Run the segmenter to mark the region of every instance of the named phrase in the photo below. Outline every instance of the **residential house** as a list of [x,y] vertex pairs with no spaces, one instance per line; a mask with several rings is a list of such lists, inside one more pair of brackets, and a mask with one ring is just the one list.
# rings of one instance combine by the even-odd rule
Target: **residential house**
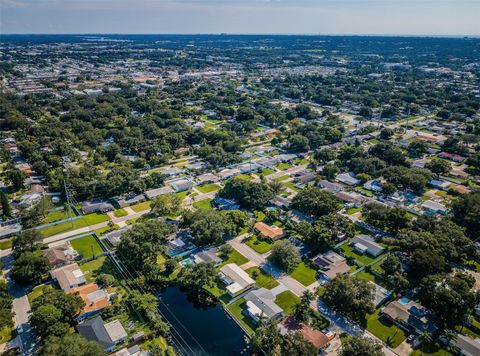
[[291,203],[291,200],[287,198],[281,196],[277,196],[270,200],[270,202],[271,204],[279,208],[288,208]]
[[42,254],[47,257],[51,265],[55,267],[60,267],[68,264],[74,261],[78,257],[78,253],[73,249],[69,241],[68,241],[58,245],[54,246],[42,251]]
[[385,248],[378,244],[374,240],[371,236],[362,234],[353,238],[351,243],[354,249],[358,252],[362,254],[366,253],[374,257],[377,257],[385,251]]
[[374,304],[376,308],[389,298],[392,294],[392,293],[385,288],[380,286],[377,284],[371,281],[368,282],[375,286],[374,295]]
[[77,325],[77,331],[86,339],[90,341],[94,341],[98,343],[103,347],[105,351],[110,352],[115,348],[115,346],[126,340],[128,336],[120,321],[116,320],[106,323],[103,320],[100,316],[96,316],[96,317],[85,321]]
[[271,319],[281,317],[283,314],[283,310],[275,302],[276,296],[269,290],[265,288],[260,288],[248,292],[244,297],[247,307],[246,313],[257,323],[262,318]]
[[204,263],[212,263],[217,266],[218,265],[222,262],[222,260],[217,254],[218,250],[214,247],[210,247],[212,248],[204,249],[202,250],[193,254],[192,253],[192,258],[195,264]]
[[240,170],[233,168],[229,168],[231,169],[224,169],[217,173],[218,176],[223,180],[229,179],[230,178],[236,175],[240,174]]
[[319,268],[319,272],[323,278],[327,281],[333,279],[338,275],[348,273],[351,267],[347,263],[345,258],[338,254],[332,251],[321,254],[319,254],[313,258],[312,263]]
[[113,203],[119,208],[129,207],[129,206],[137,204],[142,202],[146,200],[146,196],[142,194],[138,195],[133,194],[129,194],[129,195],[122,197],[113,198]]
[[330,336],[318,330],[314,329],[307,325],[290,316],[284,319],[279,325],[281,334],[285,335],[288,333],[299,333],[303,336],[305,340],[309,342],[318,350],[320,350],[328,346],[329,342],[334,338],[334,334]]
[[267,239],[270,240],[275,240],[285,236],[285,233],[283,229],[279,227],[278,226],[265,224],[264,222],[257,222],[254,226],[255,230],[257,231],[261,238]]
[[88,284],[70,289],[67,293],[72,294],[78,294],[84,302],[85,304],[84,308],[80,311],[78,316],[75,318],[78,320],[82,320],[86,318],[99,312],[105,308],[110,305],[108,293],[104,289],[100,289],[96,283]]
[[159,188],[149,190],[145,192],[145,196],[146,195],[148,199],[152,200],[158,196],[162,195],[169,194],[173,193],[174,191],[170,186],[167,186]]
[[226,288],[229,294],[233,296],[242,291],[254,285],[255,281],[242,269],[234,263],[230,263],[225,265],[220,269],[219,274],[221,280],[226,284]]
[[433,335],[438,329],[430,312],[424,307],[418,303],[415,302],[406,297],[401,298],[391,302],[381,310],[382,315],[383,315],[390,319],[391,321],[405,329],[414,331],[419,334],[424,332],[428,332]]
[[355,186],[359,185],[361,181],[357,179],[353,176],[353,173],[341,173],[343,174],[338,174],[335,179],[337,181],[346,185],[351,186]]
[[124,233],[130,229],[131,225],[128,225],[124,227],[110,232],[104,235],[103,238],[107,240],[112,246],[116,246],[119,244]]
[[200,184],[214,183],[220,180],[221,179],[217,176],[211,173],[207,173],[197,176],[196,179],[197,183]]
[[236,210],[240,209],[239,203],[238,205],[236,202],[236,201],[219,197],[215,197],[215,199],[213,201],[214,205],[218,207],[221,210]]
[[441,158],[451,160],[449,161],[458,162],[456,163],[465,161],[465,157],[455,154],[445,152],[441,152],[438,156]]
[[199,172],[203,170],[207,167],[205,163],[203,162],[194,162],[196,163],[192,163],[184,167],[191,172]]
[[433,188],[442,190],[446,191],[452,183],[447,181],[435,179],[432,179],[429,183]]
[[367,198],[360,194],[355,192],[346,192],[342,191],[335,194],[336,197],[345,203],[351,206],[358,207],[362,205],[367,199]]
[[337,193],[341,191],[342,189],[342,187],[338,184],[330,182],[326,180],[322,180],[318,182],[318,186],[323,189],[332,193]]
[[365,189],[378,193],[382,191],[382,186],[380,181],[376,180],[368,180],[363,186]]
[[255,172],[261,169],[262,167],[262,166],[256,163],[251,162],[249,163],[245,163],[237,166],[236,168],[243,174],[248,173]]
[[426,213],[433,214],[440,214],[445,215],[447,212],[447,208],[442,204],[432,200],[427,200],[422,202],[421,207]]
[[73,264],[66,265],[53,270],[50,273],[52,279],[56,281],[59,285],[62,290],[67,291],[80,286],[84,285],[86,282],[85,276],[79,267],[77,263],[71,263]]
[[149,356],[150,354],[149,352],[141,349],[140,348],[138,344],[127,348],[126,347],[120,350],[113,354],[113,356]]
[[162,169],[162,174],[166,176],[171,177],[177,176],[183,173],[183,170],[179,168],[175,167],[169,167],[171,168],[167,168],[163,170]]
[[181,180],[174,181],[170,183],[171,188],[172,187],[175,192],[179,192],[186,191],[192,188],[193,186],[193,184],[190,180],[186,179],[179,179]]
[[105,213],[111,211],[115,210],[114,209],[113,205],[109,202],[105,200],[95,200],[91,201],[87,201],[81,204],[82,210],[84,214],[97,213]]

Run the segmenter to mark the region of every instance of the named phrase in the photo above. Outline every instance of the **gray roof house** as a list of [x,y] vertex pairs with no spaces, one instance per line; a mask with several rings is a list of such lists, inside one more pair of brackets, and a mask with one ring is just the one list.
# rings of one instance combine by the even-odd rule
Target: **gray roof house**
[[247,293],[244,297],[246,301],[247,308],[246,312],[256,323],[263,317],[269,319],[278,317],[282,317],[283,311],[275,302],[276,296],[269,290],[265,288],[258,288],[260,289],[253,290]]
[[337,181],[350,186],[354,186],[360,184],[360,180],[359,180],[355,178],[349,173],[341,173],[343,174],[338,174],[335,179]]
[[391,302],[382,309],[381,313],[397,324],[403,327],[414,331],[419,334],[426,331],[432,334],[438,329],[430,312],[423,306],[405,297],[399,299]]
[[221,264],[222,260],[217,254],[217,248],[213,247],[210,248],[206,249],[205,249],[198,252],[192,255],[193,261],[194,259],[195,264],[202,263],[213,263],[216,265]]
[[86,214],[97,212],[105,213],[111,211],[115,210],[114,209],[113,205],[107,201],[103,200],[94,200],[92,201],[88,201],[84,202],[81,204],[82,208],[82,211]]
[[146,196],[142,194],[138,195],[133,194],[129,194],[129,195],[121,197],[118,197],[113,199],[113,203],[119,207],[119,208],[128,207],[135,204],[140,203],[146,200]]
[[193,183],[190,180],[186,179],[179,179],[181,180],[174,181],[170,183],[170,185],[173,189],[175,192],[179,192],[188,190],[192,188],[193,187]]
[[88,320],[77,325],[78,332],[85,338],[90,341],[94,341],[98,343],[108,352],[112,351],[116,345],[126,340],[128,336],[120,321],[115,320],[105,324],[103,320],[100,316]]
[[158,196],[162,195],[167,194],[173,193],[174,191],[170,186],[167,186],[159,188],[149,190],[145,192],[145,194],[147,197],[147,198],[151,200]]
[[362,235],[355,236],[352,240],[352,244],[355,250],[361,253],[367,253],[375,258],[385,251],[385,248],[380,245],[376,243],[372,237],[368,235],[360,234]]
[[119,244],[122,236],[126,231],[128,231],[131,226],[132,225],[128,225],[124,227],[117,230],[112,231],[104,235],[102,238],[107,240],[112,246],[115,246]]

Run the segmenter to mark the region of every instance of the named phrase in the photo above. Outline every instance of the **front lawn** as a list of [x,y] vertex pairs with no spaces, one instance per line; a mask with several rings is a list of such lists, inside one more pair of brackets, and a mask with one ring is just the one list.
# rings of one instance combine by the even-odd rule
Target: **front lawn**
[[226,265],[224,264],[234,263],[240,266],[244,264],[249,261],[249,260],[234,249],[228,256],[228,258],[224,260],[221,266]]
[[80,218],[70,221],[47,227],[39,230],[43,237],[49,237],[58,234],[63,233],[74,230],[104,222],[109,220],[108,216],[104,214],[93,213],[91,214],[85,215]]
[[266,216],[263,212],[259,211],[255,211],[254,214],[255,218],[257,222],[261,222],[265,220]]
[[0,250],[3,250],[11,248],[12,246],[13,241],[11,240],[5,240],[0,242]]
[[114,216],[117,217],[122,217],[128,215],[126,211],[122,208],[118,209],[117,208],[114,212]]
[[220,188],[221,187],[215,184],[205,184],[207,185],[196,186],[196,189],[203,193],[207,193],[219,190]]
[[276,168],[280,170],[286,170],[292,167],[293,166],[287,163],[282,163],[280,164],[276,167]]
[[249,181],[253,179],[254,178],[249,175],[245,174],[241,174],[234,177],[240,179],[241,179]]
[[[252,267],[246,270],[246,271],[255,281],[258,287],[262,287],[267,289],[271,289],[274,288],[280,284],[275,280],[275,279],[258,267]],[[255,279],[253,276],[254,274],[256,270],[257,277]]]
[[273,180],[277,182],[281,182],[286,180],[290,178],[290,177],[287,173],[286,175],[280,176],[273,179]]
[[243,298],[238,299],[238,300],[231,304],[227,305],[228,310],[233,314],[233,315],[242,325],[250,334],[253,334],[256,327],[253,321],[249,316],[244,314],[243,312],[247,309],[245,299]]
[[72,217],[76,215],[72,210],[69,215],[68,213],[67,215],[67,211],[63,210],[55,210],[57,211],[53,211],[49,212],[43,220],[43,223],[50,223],[61,220],[66,219],[70,217]]
[[295,184],[294,182],[286,182],[284,183],[283,183],[286,187],[291,189],[297,192],[301,191],[300,190]]
[[317,271],[314,269],[310,267],[303,262],[301,262],[297,267],[290,275],[292,277],[301,283],[305,286],[309,286],[317,280]]
[[149,209],[150,209],[151,205],[151,201],[145,201],[131,206],[131,209],[135,212],[140,212],[145,211]]
[[362,208],[360,207],[352,207],[347,210],[347,214],[350,215],[352,215],[362,210]]
[[258,175],[261,177],[264,177],[274,173],[275,171],[271,170],[273,169],[265,168],[267,169],[263,169]]
[[285,314],[291,315],[293,314],[295,305],[299,303],[301,299],[291,292],[291,291],[288,290],[281,293],[276,296],[275,302],[278,306],[282,308]]
[[260,254],[263,254],[271,250],[273,244],[271,241],[261,240],[255,235],[253,235],[246,240],[245,239],[245,244]]
[[398,327],[392,322],[383,316],[379,315],[379,309],[374,314],[370,315],[367,320],[367,330],[374,334],[376,336],[392,348],[396,348],[398,346],[406,339],[408,335],[404,331]]
[[212,204],[212,199],[204,199],[193,203],[193,207],[197,209],[199,209],[208,210],[213,209]]
[[[94,235],[90,235],[71,240],[70,242],[72,246],[82,257],[84,259],[92,258],[92,257],[103,253],[104,252],[102,248]],[[93,255],[92,253],[93,250]]]
[[425,345],[424,347],[421,346],[413,351],[409,356],[452,356],[452,354],[444,349],[443,349],[441,344],[439,342],[436,342]]
[[364,265],[368,265],[375,260],[368,255],[366,254],[360,254],[355,251],[348,243],[345,243],[339,247],[341,251],[342,250],[345,255],[353,258],[357,261]]

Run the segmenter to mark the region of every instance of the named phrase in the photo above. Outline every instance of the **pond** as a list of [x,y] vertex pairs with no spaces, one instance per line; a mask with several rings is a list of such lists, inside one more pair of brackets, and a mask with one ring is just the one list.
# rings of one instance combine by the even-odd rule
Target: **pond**
[[[188,294],[177,287],[170,287],[162,290],[159,294],[160,298],[159,309],[161,313],[169,322],[175,330],[174,334],[179,352],[184,355],[248,355],[245,334],[237,324],[226,313],[220,304],[215,306],[205,307],[200,306],[192,300]],[[180,348],[178,344],[184,345]]]

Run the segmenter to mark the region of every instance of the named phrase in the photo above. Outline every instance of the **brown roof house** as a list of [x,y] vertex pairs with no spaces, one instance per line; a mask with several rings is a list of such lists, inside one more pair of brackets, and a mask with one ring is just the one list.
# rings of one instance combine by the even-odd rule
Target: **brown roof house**
[[77,258],[78,254],[72,247],[69,241],[55,246],[54,246],[42,251],[43,255],[47,257],[52,266],[59,267],[63,266],[72,262]]
[[411,300],[407,297],[403,297],[391,302],[382,309],[381,313],[398,325],[408,330],[412,330],[419,334],[426,332],[433,334],[438,328],[435,323],[432,314],[424,307],[420,304]]
[[104,289],[100,289],[96,283],[92,283],[78,287],[73,288],[68,291],[69,294],[73,294],[77,293],[82,299],[85,303],[84,307],[76,318],[77,320],[81,320],[86,318],[99,312],[109,305],[110,305],[108,293]]
[[76,262],[72,264],[66,265],[53,270],[50,273],[52,278],[59,284],[60,288],[66,292],[74,288],[84,285],[86,282],[85,276]]
[[266,224],[262,222],[257,222],[254,226],[255,229],[263,239],[275,240],[277,239],[285,236],[285,233],[283,229],[277,226],[273,225],[271,226]]
[[345,258],[338,254],[332,251],[331,251],[315,256],[312,261],[314,265],[318,267],[320,273],[324,283],[334,278],[338,275],[347,273],[350,269],[350,267],[347,263]]
[[280,332],[284,335],[291,332],[292,333],[299,332],[303,336],[305,340],[309,342],[318,350],[325,348],[330,342],[330,338],[325,334],[318,330],[316,330],[305,324],[300,322],[293,317],[287,317],[279,324],[280,328]]

